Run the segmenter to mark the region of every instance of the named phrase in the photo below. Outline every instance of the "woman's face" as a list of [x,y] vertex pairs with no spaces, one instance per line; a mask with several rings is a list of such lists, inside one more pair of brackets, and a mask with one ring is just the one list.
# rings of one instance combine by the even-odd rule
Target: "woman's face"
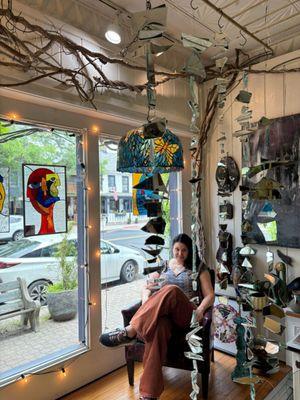
[[184,265],[184,263],[188,256],[188,249],[186,245],[182,243],[178,242],[176,242],[173,247],[173,256],[177,261],[179,264]]

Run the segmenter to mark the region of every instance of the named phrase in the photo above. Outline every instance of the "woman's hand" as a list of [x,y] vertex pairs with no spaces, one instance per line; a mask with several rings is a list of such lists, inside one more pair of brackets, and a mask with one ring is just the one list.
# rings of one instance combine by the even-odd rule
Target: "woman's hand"
[[142,290],[142,304],[144,304],[148,299],[151,295],[151,290],[147,289],[146,285]]
[[147,289],[151,291],[154,287],[157,287],[157,282],[154,281],[160,277],[160,274],[157,272],[155,272],[151,274],[150,273],[149,277],[146,282],[145,287]]
[[198,323],[202,322],[204,316],[204,312],[203,309],[202,309],[198,307],[195,312],[196,314],[196,318],[197,322],[200,322]]

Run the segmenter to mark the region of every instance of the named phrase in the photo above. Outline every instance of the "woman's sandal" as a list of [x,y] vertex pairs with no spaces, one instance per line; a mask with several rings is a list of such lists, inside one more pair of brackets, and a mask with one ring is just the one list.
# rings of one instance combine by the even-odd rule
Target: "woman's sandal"
[[158,398],[144,396],[140,396],[139,399],[140,400],[158,400]]

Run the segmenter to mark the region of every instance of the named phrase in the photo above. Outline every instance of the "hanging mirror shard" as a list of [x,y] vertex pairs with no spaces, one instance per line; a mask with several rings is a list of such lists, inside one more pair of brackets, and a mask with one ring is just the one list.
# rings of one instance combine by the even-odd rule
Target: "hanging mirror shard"
[[239,94],[236,96],[236,100],[243,103],[247,103],[246,104],[250,103],[251,97],[252,97],[252,93],[245,90],[240,90]]
[[188,48],[192,48],[198,51],[202,52],[206,50],[208,48],[212,46],[212,42],[209,40],[205,38],[200,38],[195,36],[189,35],[185,33],[182,33],[181,38],[182,42],[184,47]]
[[143,134],[145,139],[152,139],[160,137],[162,137],[166,131],[166,126],[167,122],[165,118],[154,118],[154,119],[143,125]]
[[215,60],[216,67],[222,70],[227,62],[228,60],[228,59],[225,55],[225,57],[218,59]]
[[167,12],[167,8],[165,4],[148,9],[132,14],[131,22],[133,27],[133,30],[140,40],[149,40],[154,39],[162,35],[166,28]]

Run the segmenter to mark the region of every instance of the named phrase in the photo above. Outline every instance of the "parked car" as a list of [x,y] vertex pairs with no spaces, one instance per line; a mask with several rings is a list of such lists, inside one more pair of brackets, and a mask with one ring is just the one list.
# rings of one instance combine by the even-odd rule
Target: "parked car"
[[[10,281],[14,280],[18,277],[24,278],[27,283],[30,296],[34,299],[40,301],[42,305],[46,305],[46,290],[48,285],[57,282],[59,278],[58,260],[56,256],[57,246],[61,239],[60,235],[56,235],[51,238],[39,237],[27,239],[23,239],[16,242],[10,242],[0,246],[0,277],[4,283]],[[101,248],[101,283],[112,282],[110,281],[120,280],[125,283],[133,281],[142,271],[145,265],[145,258],[138,251],[124,246],[116,245],[101,239],[100,250]],[[77,242],[76,238],[70,238],[74,243],[77,247]],[[76,254],[70,254],[69,257],[76,256]]]
[[0,242],[3,241],[8,241],[10,240],[17,241],[23,238],[24,236],[23,220],[23,216],[19,215],[10,215],[9,217],[10,223],[9,228],[11,229],[7,232],[0,233]]

